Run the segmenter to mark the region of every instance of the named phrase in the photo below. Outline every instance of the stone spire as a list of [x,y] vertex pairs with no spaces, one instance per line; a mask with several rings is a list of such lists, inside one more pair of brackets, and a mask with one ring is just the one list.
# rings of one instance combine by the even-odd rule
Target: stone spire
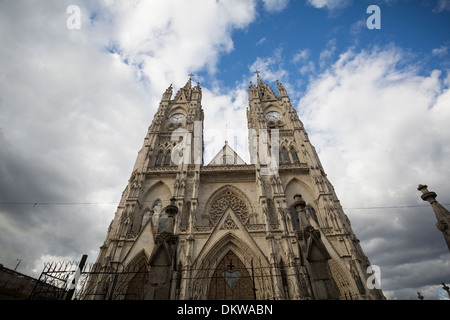
[[186,89],[190,89],[191,87],[192,81],[192,77],[195,75],[191,73],[187,75],[189,76],[189,78],[185,86]]
[[419,185],[418,190],[422,192],[421,198],[425,201],[428,201],[431,205],[435,213],[437,221],[436,226],[443,234],[445,240],[450,252],[450,212],[443,207],[436,199],[437,195],[436,193],[428,190],[426,185]]
[[166,90],[163,95],[162,100],[163,101],[170,101],[170,99],[172,95],[173,89],[172,84],[170,84],[170,85]]
[[277,89],[280,97],[288,97],[286,90],[282,84],[283,83],[280,83],[277,79],[276,81],[277,85]]

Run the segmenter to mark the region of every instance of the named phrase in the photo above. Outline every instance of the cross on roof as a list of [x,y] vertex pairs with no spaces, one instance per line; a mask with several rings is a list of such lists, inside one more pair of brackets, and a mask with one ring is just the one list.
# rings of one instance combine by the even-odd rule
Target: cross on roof
[[195,75],[191,73],[190,73],[187,75],[191,78]]

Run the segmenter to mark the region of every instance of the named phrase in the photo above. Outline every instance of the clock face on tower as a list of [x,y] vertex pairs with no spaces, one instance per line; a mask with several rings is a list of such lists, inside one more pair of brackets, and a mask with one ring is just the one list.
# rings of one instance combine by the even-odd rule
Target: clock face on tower
[[175,123],[180,123],[184,121],[185,119],[185,118],[184,114],[181,113],[177,113],[173,115],[170,118],[170,122]]
[[281,119],[281,114],[275,111],[271,111],[266,114],[266,119],[270,121],[277,121]]

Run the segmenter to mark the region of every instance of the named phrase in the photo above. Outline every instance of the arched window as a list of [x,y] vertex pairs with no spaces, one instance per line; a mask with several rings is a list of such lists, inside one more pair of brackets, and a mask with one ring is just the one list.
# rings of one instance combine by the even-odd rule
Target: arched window
[[162,162],[163,155],[162,151],[160,151],[157,156],[156,163],[155,161],[155,166],[161,166]]
[[293,162],[295,163],[299,162],[299,160],[297,154],[297,153],[293,147],[291,147],[290,151],[292,159]]
[[130,277],[127,283],[128,288],[123,287],[127,289],[125,293],[124,300],[143,300],[146,294],[147,290],[147,284],[149,280],[148,266],[147,256],[146,258],[145,253],[141,252],[131,262],[123,272],[128,275],[126,276]]
[[288,152],[286,149],[287,148],[282,148],[282,155],[281,159],[282,163],[290,163],[290,160]]
[[216,196],[209,210],[209,217],[211,224],[216,225],[220,219],[229,209],[233,211],[236,216],[240,219],[243,224],[247,224],[249,217],[249,212],[246,204],[237,194],[230,190],[222,191],[218,196]]
[[308,205],[307,204],[306,209],[317,224],[319,224],[318,219],[316,213],[314,209],[311,205]]
[[166,155],[164,161],[164,166],[166,166],[170,165],[171,161],[171,152],[169,151]]

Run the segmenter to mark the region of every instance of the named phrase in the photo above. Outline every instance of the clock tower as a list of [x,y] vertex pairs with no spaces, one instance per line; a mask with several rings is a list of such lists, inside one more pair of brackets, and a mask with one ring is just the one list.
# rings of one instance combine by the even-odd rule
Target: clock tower
[[282,84],[276,83],[277,94],[257,74],[256,84],[250,83],[248,94],[249,102],[247,113],[250,163],[246,163],[227,143],[207,166],[203,160],[203,114],[200,85],[192,86],[191,79],[173,96],[172,85],[164,92],[159,107],[149,128],[117,210],[109,228],[84,294],[85,299],[246,299],[384,299],[383,293],[369,278],[373,274],[367,272],[370,262],[363,252],[313,146]]

